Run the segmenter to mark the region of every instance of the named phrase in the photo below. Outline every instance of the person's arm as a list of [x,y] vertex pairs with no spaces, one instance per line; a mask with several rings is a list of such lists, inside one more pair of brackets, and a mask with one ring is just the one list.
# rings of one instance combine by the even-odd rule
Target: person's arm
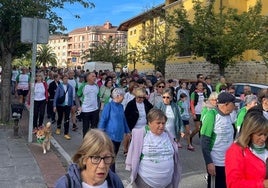
[[194,104],[195,98],[195,93],[193,92],[190,97],[190,108],[191,112],[194,117],[194,120],[196,118],[195,113],[195,108]]
[[105,105],[101,114],[101,117],[99,123],[98,128],[104,131],[104,133],[107,125],[107,123],[109,119],[111,108],[111,103],[109,103]]
[[207,168],[209,174],[214,175],[215,175],[215,167],[213,163],[213,161],[211,157],[211,148],[213,131],[214,127],[215,119],[215,111],[214,113],[212,109],[211,111],[208,111],[207,114],[204,119],[201,129],[200,134],[201,132],[201,146],[203,155]]

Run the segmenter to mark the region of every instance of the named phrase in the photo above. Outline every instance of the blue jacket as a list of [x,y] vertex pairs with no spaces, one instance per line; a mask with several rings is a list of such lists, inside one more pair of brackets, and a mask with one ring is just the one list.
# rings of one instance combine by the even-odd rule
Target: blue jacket
[[120,142],[123,140],[124,134],[125,133],[130,133],[130,131],[125,117],[123,105],[121,103],[117,103],[113,101],[111,101],[105,105],[103,110],[101,116],[98,128],[104,131],[109,136],[111,140],[116,142]]
[[[176,135],[176,138],[179,138],[180,136],[180,132],[183,132],[184,130],[183,124],[179,109],[177,105],[173,102],[170,103],[172,104],[170,104],[174,114],[175,118],[174,122]],[[157,108],[164,112],[165,114],[166,112],[166,108],[167,104],[166,106],[163,102],[161,102],[157,104],[156,107]]]
[[[54,95],[53,107],[60,106],[64,106],[64,103],[59,105],[59,104],[56,103],[58,98],[64,95],[65,91],[63,87],[63,86],[62,82],[61,84],[59,84],[56,90],[55,97]],[[73,87],[69,84],[67,84],[68,94],[68,104],[66,105],[70,106],[73,106]]]
[[[55,188],[70,188],[68,187],[75,188],[82,188],[82,185],[81,172],[77,165],[76,164],[72,164],[69,166],[68,173],[70,176],[70,181],[71,185],[69,187],[68,185],[68,181],[66,175],[65,175],[58,179],[55,185]],[[108,175],[106,179],[108,184],[108,188],[122,188],[124,187],[121,180],[120,179],[117,174],[113,173],[110,169]]]

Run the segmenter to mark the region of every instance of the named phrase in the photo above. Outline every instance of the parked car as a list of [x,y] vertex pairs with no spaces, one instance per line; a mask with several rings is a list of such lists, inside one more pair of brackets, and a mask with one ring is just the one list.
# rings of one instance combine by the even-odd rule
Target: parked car
[[235,96],[239,97],[243,92],[244,88],[245,85],[249,85],[251,88],[251,92],[256,95],[257,95],[260,90],[264,88],[268,88],[268,85],[263,84],[249,83],[233,83],[233,84],[235,87]]

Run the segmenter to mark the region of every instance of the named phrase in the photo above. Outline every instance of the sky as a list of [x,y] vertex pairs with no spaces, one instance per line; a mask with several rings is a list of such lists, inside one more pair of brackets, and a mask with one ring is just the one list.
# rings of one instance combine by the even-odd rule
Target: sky
[[[89,9],[91,8],[84,8],[80,5],[76,4],[74,5],[66,4],[64,9],[56,10],[58,16],[62,17],[65,26],[68,33],[74,29],[87,26],[92,26],[103,25],[107,20],[114,26],[118,26],[125,21],[142,13],[147,10],[164,3],[166,0],[89,0],[95,4],[95,8]],[[80,16],[80,19],[77,19],[73,16],[77,14]]]

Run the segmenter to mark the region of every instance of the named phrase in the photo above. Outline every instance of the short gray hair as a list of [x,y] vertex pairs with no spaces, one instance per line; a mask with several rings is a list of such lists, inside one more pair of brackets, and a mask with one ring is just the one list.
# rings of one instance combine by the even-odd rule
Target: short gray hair
[[247,95],[245,98],[245,104],[249,104],[253,102],[254,101],[256,101],[257,103],[258,100],[256,95]]
[[114,88],[112,92],[111,96],[113,99],[117,97],[118,96],[124,96],[125,94],[125,93],[124,89],[120,88]]

